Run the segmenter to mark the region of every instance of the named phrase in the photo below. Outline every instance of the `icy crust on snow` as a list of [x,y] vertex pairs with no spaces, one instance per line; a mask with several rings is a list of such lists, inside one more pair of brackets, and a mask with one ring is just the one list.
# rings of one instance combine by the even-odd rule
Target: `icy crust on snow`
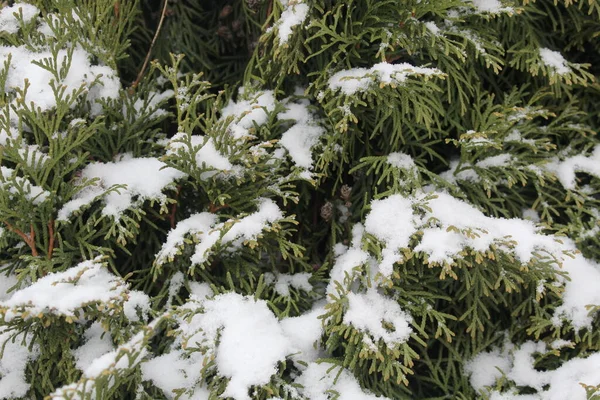
[[563,159],[563,161],[556,159],[542,167],[555,174],[565,189],[574,190],[577,188],[576,179],[576,173],[580,172],[587,173],[596,177],[596,178],[600,178],[600,146],[596,146],[591,155],[587,156],[580,154]]
[[330,400],[332,392],[338,393],[340,399],[365,400],[386,400],[386,397],[379,397],[365,391],[360,386],[356,379],[348,370],[344,369],[340,371],[339,366],[325,362],[317,363],[314,362],[309,364],[300,377],[295,381],[304,387],[300,391],[307,399],[316,400]]
[[291,0],[285,7],[279,19],[274,26],[278,31],[278,37],[280,45],[286,44],[287,43],[295,28],[304,23],[309,11],[309,6],[300,0]]
[[[596,386],[600,384],[600,353],[596,352],[585,358],[575,358],[565,362],[557,369],[545,371],[537,370],[534,365],[535,354],[543,354],[548,351],[546,343],[529,341],[516,348],[513,344],[507,343],[502,350],[496,349],[489,352],[482,352],[465,365],[465,371],[470,377],[470,383],[476,390],[487,395],[491,399],[519,399],[560,400],[564,399],[577,400],[587,400],[585,389],[580,384]],[[532,388],[536,390],[536,394],[519,395],[514,388],[501,392],[493,389],[497,381],[504,375],[510,381],[514,382],[515,386]]]
[[20,23],[17,16],[22,16],[23,23],[27,24],[39,15],[40,10],[36,7],[30,4],[24,3],[18,3],[11,6],[5,6],[0,9],[0,32],[6,32],[10,34],[17,33],[20,27]]
[[[36,108],[46,111],[56,107],[58,99],[51,86],[52,82],[58,86],[66,87],[65,96],[70,95],[75,91],[84,88],[83,94],[90,103],[92,117],[101,113],[101,105],[95,101],[103,98],[114,98],[118,97],[121,86],[116,72],[109,67],[91,64],[91,55],[79,47],[72,48],[71,62],[67,63],[69,51],[64,49],[58,51],[56,62],[59,66],[65,64],[68,68],[65,78],[58,82],[52,73],[36,64],[46,59],[53,60],[51,50],[43,50],[36,52],[29,50],[24,46],[18,47],[0,46],[0,66],[11,58],[4,90],[9,93],[24,89],[27,83],[27,91],[23,100],[28,107],[32,102]],[[11,102],[18,109],[23,107],[22,103],[16,99]],[[16,124],[16,117],[11,114],[11,118],[15,118],[12,122]]]
[[29,346],[32,340],[32,335],[28,334],[19,334],[15,335],[15,331],[10,331],[0,327],[0,348],[2,351],[2,357],[0,357],[0,399],[7,399],[20,398],[26,396],[30,386],[26,377],[26,366],[28,362],[36,359],[39,354],[39,345],[35,344],[30,352]]
[[155,262],[158,266],[171,261],[181,252],[181,248],[186,242],[186,236],[193,236],[197,242],[194,253],[191,257],[192,265],[200,265],[207,260],[213,247],[218,244],[226,244],[231,246],[235,249],[241,247],[243,243],[257,239],[262,232],[284,217],[282,212],[276,204],[270,199],[259,199],[258,211],[238,219],[232,219],[219,223],[215,214],[205,212],[193,215],[179,222],[176,227],[169,232],[166,240],[161,249],[156,255]]
[[[578,254],[575,244],[568,239],[541,234],[534,222],[520,219],[509,219],[488,217],[471,205],[444,193],[430,194],[417,194],[413,196],[392,195],[384,199],[373,201],[364,226],[356,224],[351,247],[342,246],[335,250],[336,257],[327,291],[328,295],[337,294],[339,285],[346,291],[352,291],[355,274],[367,267],[372,277],[391,278],[394,264],[403,262],[402,249],[425,253],[428,263],[451,266],[466,248],[485,253],[492,246],[513,256],[519,263],[526,264],[538,259],[556,259],[555,268],[568,273],[569,279],[565,280],[557,278],[558,284],[564,286],[562,304],[555,309],[553,323],[560,327],[566,320],[577,330],[590,327],[593,317],[585,307],[589,305],[600,305],[600,293],[597,289],[600,284],[600,265]],[[381,260],[377,260],[363,249],[362,244],[371,241],[374,236],[382,245]],[[363,232],[372,235],[363,237]]]
[[562,75],[569,73],[571,70],[567,64],[567,60],[563,57],[561,53],[551,50],[547,48],[540,48],[539,52],[542,62],[547,66],[553,69],[557,74]]
[[378,82],[382,85],[400,85],[405,82],[408,76],[424,76],[428,77],[435,76],[445,76],[440,70],[433,68],[426,68],[413,66],[407,63],[393,64],[383,62],[377,64],[370,68],[356,68],[340,71],[331,76],[328,81],[328,85],[331,90],[335,91],[339,90],[345,95],[350,96],[358,92],[363,92],[367,90],[374,84]]
[[[147,200],[157,201],[164,203],[167,198],[163,190],[171,188],[175,181],[185,176],[182,172],[166,166],[164,163],[155,158],[134,158],[124,155],[120,161],[105,163],[97,162],[87,165],[81,172],[81,179],[98,179],[97,184],[89,186],[75,195],[74,199],[64,204],[58,213],[58,220],[66,221],[76,211],[89,204],[103,195],[104,207],[101,214],[118,218],[124,211]],[[107,190],[116,185],[126,185],[123,187],[106,194]]]
[[[10,322],[16,318],[25,319],[49,313],[77,320],[78,318],[77,311],[89,304],[121,305],[127,300],[130,293],[138,293],[129,291],[126,283],[122,279],[111,274],[98,259],[84,261],[62,272],[51,273],[41,278],[29,286],[13,292],[8,299],[0,302],[0,312],[5,322]],[[149,304],[149,298],[142,294],[143,302]]]

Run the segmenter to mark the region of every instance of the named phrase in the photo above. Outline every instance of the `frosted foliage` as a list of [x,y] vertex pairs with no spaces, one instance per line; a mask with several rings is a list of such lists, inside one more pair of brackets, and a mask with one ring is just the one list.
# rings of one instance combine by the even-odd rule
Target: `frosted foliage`
[[50,193],[42,188],[31,183],[28,179],[17,176],[14,175],[15,170],[2,166],[0,168],[0,189],[4,189],[13,194],[18,195],[23,195],[27,201],[31,201],[32,204],[37,205],[43,203],[50,195]]
[[[366,293],[362,294],[348,293],[347,297],[349,306],[344,316],[343,320],[344,324],[351,325],[360,331],[368,333],[377,340],[382,339],[390,348],[406,341],[412,331],[409,325],[411,317],[401,310],[397,302],[381,294],[375,289],[371,288]],[[388,328],[384,327],[384,323],[389,324]]]
[[156,256],[156,263],[159,264],[172,260],[179,251],[179,247],[183,245],[186,235],[194,235],[200,233],[208,234],[212,227],[216,222],[216,215],[206,212],[198,214],[195,214],[185,219],[178,222],[176,227],[169,232],[166,240],[163,244],[161,249]]
[[20,398],[26,395],[30,386],[27,382],[25,373],[27,363],[37,357],[39,353],[39,346],[35,344],[30,352],[29,347],[32,339],[30,335],[15,335],[15,331],[5,331],[0,328],[0,344],[2,351],[2,357],[0,357],[0,399],[5,399]]
[[363,390],[352,374],[347,370],[339,371],[339,367],[326,363],[310,363],[306,369],[295,382],[303,386],[302,393],[307,399],[316,400],[330,400],[332,391],[339,393],[339,399],[366,400],[385,400],[388,398],[376,396]]
[[277,369],[278,363],[295,351],[295,347],[285,333],[265,301],[239,295],[235,293],[226,293],[204,302],[205,313],[195,315],[189,323],[182,323],[182,332],[191,334],[188,340],[189,345],[214,341],[219,337],[218,344],[214,350],[216,357],[216,364],[220,375],[230,378],[222,397],[230,396],[240,400],[249,400],[248,390],[251,386],[267,384]]
[[89,187],[77,194],[74,199],[65,204],[58,214],[58,220],[67,220],[73,212],[92,201],[114,185],[125,185],[125,187],[111,192],[104,196],[104,207],[101,214],[118,218],[124,210],[146,200],[152,200],[162,202],[166,201],[166,195],[161,192],[169,187],[177,180],[185,176],[182,172],[168,167],[162,162],[155,158],[133,158],[125,156],[119,161],[104,163],[98,162],[87,165],[81,172],[82,178],[92,179],[96,178],[100,179],[98,185]]
[[410,75],[441,76],[444,74],[439,70],[434,68],[426,68],[413,66],[407,63],[393,64],[383,62],[373,66],[369,69],[363,68],[355,68],[338,72],[329,78],[328,84],[331,90],[339,90],[346,95],[350,95],[368,90],[371,85],[376,82],[388,85],[393,84],[397,85],[402,84]]
[[[465,370],[470,376],[470,383],[477,391],[486,392],[494,399],[510,398],[515,399],[564,400],[587,400],[585,391],[581,384],[594,385],[600,385],[600,353],[594,353],[585,358],[575,358],[565,362],[556,369],[544,371],[537,370],[534,365],[536,354],[544,354],[547,350],[545,343],[528,341],[516,349],[510,344],[506,346],[504,350],[495,350],[478,354],[466,365]],[[537,393],[530,395],[520,395],[510,392],[499,392],[493,389],[497,380],[502,379],[502,373],[517,386],[534,388]]]
[[18,32],[20,26],[16,16],[18,15],[22,15],[23,22],[26,24],[35,18],[36,18],[40,11],[37,7],[26,3],[17,3],[12,6],[4,6],[0,11],[0,32],[6,32],[10,34],[13,34]]

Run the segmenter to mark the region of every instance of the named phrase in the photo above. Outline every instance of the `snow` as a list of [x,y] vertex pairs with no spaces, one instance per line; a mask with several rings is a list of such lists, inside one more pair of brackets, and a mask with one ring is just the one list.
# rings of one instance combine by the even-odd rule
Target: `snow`
[[309,6],[303,2],[297,1],[295,3],[287,6],[282,13],[279,20],[277,21],[275,25],[278,31],[279,44],[283,44],[287,43],[293,31],[293,29],[304,22],[309,12]]
[[200,174],[201,179],[206,180],[212,177],[224,177],[231,173],[239,173],[240,166],[234,166],[225,155],[222,154],[216,147],[213,138],[197,135],[193,135],[188,137],[183,133],[178,133],[169,140],[167,150],[167,154],[172,154],[182,149],[186,148],[185,144],[188,139],[192,147],[191,149],[197,167],[208,169]]
[[378,270],[386,277],[391,277],[394,263],[401,261],[402,257],[397,250],[408,247],[411,235],[415,234],[415,227],[416,219],[413,214],[412,201],[399,195],[393,195],[389,197],[381,200],[376,200],[371,203],[371,211],[367,216],[365,222],[365,231],[385,243],[385,247],[382,251],[383,260]]
[[325,362],[317,363],[314,362],[309,364],[306,369],[295,382],[303,386],[302,393],[307,399],[316,400],[330,400],[332,391],[339,393],[339,399],[366,400],[386,400],[387,398],[383,397],[379,397],[362,390],[359,384],[352,374],[346,369],[339,370],[339,366]]
[[[250,131],[256,125],[260,126],[267,122],[268,116],[266,111],[271,112],[275,109],[276,100],[273,91],[263,91],[255,94],[252,98],[245,100],[241,100],[237,102],[231,101],[221,110],[222,114],[222,118],[233,118],[233,121],[229,127],[229,131],[234,138],[241,139],[252,135]],[[240,94],[243,95],[243,90]]]
[[[594,385],[600,385],[600,352],[593,353],[586,358],[574,358],[565,362],[556,369],[541,371],[534,367],[534,355],[538,353],[542,354],[547,351],[546,343],[527,341],[516,349],[514,345],[508,343],[502,351],[497,349],[476,355],[465,367],[466,372],[470,375],[470,383],[477,391],[491,393],[490,398],[495,399],[505,398],[516,399],[563,400],[561,399],[582,400],[587,399],[585,391],[581,384]],[[534,395],[518,395],[510,392],[503,393],[493,389],[497,380],[501,379],[502,375],[499,370],[503,372],[507,379],[513,382],[516,386],[533,388],[538,392]]]
[[319,126],[319,122],[312,114],[309,110],[307,103],[288,103],[284,112],[278,114],[277,118],[280,120],[294,120],[296,123],[282,134],[279,144],[286,149],[296,166],[309,170],[313,168],[312,150],[317,145],[320,138],[325,132],[325,129]]
[[547,48],[540,48],[539,52],[542,62],[547,66],[553,69],[557,73],[561,75],[571,72],[571,69],[568,67],[567,62],[563,56],[559,52],[551,50]]
[[[347,325],[351,325],[359,331],[367,333],[374,337],[377,340],[381,339],[391,348],[407,341],[412,331],[409,325],[412,318],[404,312],[401,309],[396,301],[381,294],[375,288],[371,288],[365,293],[358,294],[354,293],[348,293],[347,296],[349,305],[342,322]],[[389,329],[383,326],[384,322],[390,325]]]
[[313,287],[308,280],[312,277],[310,273],[297,273],[292,275],[288,274],[280,274],[274,275],[269,273],[264,275],[268,284],[274,284],[274,288],[275,292],[282,296],[290,296],[290,287],[298,290],[302,290],[306,292],[312,291]]
[[295,352],[295,347],[284,331],[265,301],[239,295],[235,293],[224,293],[204,302],[204,313],[197,314],[188,322],[182,321],[182,332],[192,335],[186,340],[189,345],[204,344],[214,348],[216,366],[220,375],[230,378],[222,397],[232,397],[238,400],[249,400],[248,390],[251,386],[267,384],[277,369],[278,363],[285,360],[286,356]]
[[114,348],[110,333],[105,331],[99,322],[95,322],[84,332],[85,342],[83,345],[72,351],[73,356],[75,359],[76,366],[81,370],[87,369],[95,359],[115,349]]
[[0,166],[0,188],[4,189],[13,194],[18,195],[24,195],[25,199],[32,202],[32,204],[37,205],[41,204],[49,198],[50,194],[51,193],[38,186],[32,184],[28,179],[17,176],[14,176],[14,170],[8,167]]
[[504,372],[509,371],[510,367],[510,361],[505,354],[501,354],[500,349],[495,349],[489,352],[483,352],[478,354],[471,360],[465,364],[465,371],[470,377],[470,383],[473,388],[479,391],[487,386],[492,386],[497,379],[501,378]]
[[565,189],[572,190],[576,190],[576,173],[581,172],[590,174],[600,179],[600,146],[596,146],[591,155],[587,156],[580,154],[570,157],[568,157],[561,161],[556,159],[543,166],[545,169],[555,174]]
[[323,333],[322,322],[318,317],[325,313],[324,304],[319,304],[310,311],[299,316],[295,317],[285,318],[279,322],[285,334],[299,351],[299,354],[295,354],[292,358],[297,361],[302,361],[306,363],[316,361],[320,356],[324,356],[323,352],[319,349],[320,340]]
[[147,200],[157,201],[164,203],[167,198],[162,191],[173,186],[175,181],[185,176],[182,172],[166,166],[164,163],[155,158],[134,158],[125,156],[119,161],[105,163],[95,162],[88,165],[81,171],[81,178],[90,179],[96,178],[100,180],[98,185],[89,187],[75,195],[74,199],[64,204],[58,213],[58,220],[68,220],[72,213],[102,195],[109,189],[115,185],[125,185],[125,187],[104,195],[104,207],[101,214],[118,218],[124,211]]
[[[13,275],[8,275],[0,274],[0,301],[3,301],[10,297],[12,292],[9,294],[9,290],[14,287],[18,283],[18,279]],[[0,227],[0,237],[3,230]]]
[[334,91],[340,90],[344,95],[351,96],[358,92],[363,92],[376,82],[387,85],[401,85],[411,75],[436,76],[444,76],[440,70],[433,68],[426,68],[413,66],[407,63],[393,64],[383,62],[375,65],[369,69],[363,68],[357,68],[340,71],[331,76],[328,81],[329,88]]
[[75,311],[88,304],[102,303],[106,305],[117,303],[122,303],[127,292],[127,288],[123,280],[109,273],[98,259],[81,262],[77,265],[62,272],[51,273],[39,279],[29,286],[14,292],[10,298],[0,303],[0,308],[6,307],[4,314],[5,321],[10,322],[16,317],[24,318],[28,316],[48,313],[70,317],[75,317]]
[[[142,375],[144,380],[149,380],[157,387],[162,390],[169,399],[174,399],[177,397],[174,390],[178,389],[194,387],[201,378],[200,374],[203,358],[199,353],[194,353],[192,357],[187,357],[183,350],[174,350],[169,353],[158,356],[141,364]],[[204,398],[208,399],[208,395]],[[178,397],[181,399],[186,397]]]
[[[36,108],[46,111],[56,107],[58,101],[50,83],[56,79],[51,72],[35,64],[34,62],[41,62],[45,59],[54,60],[50,50],[42,50],[38,52],[33,52],[24,46],[18,47],[10,47],[0,46],[0,64],[4,64],[10,56],[11,60],[4,89],[7,92],[13,92],[18,89],[23,90],[27,82],[27,91],[23,102],[29,105],[32,101]],[[82,87],[87,88],[84,92],[91,105],[91,116],[101,114],[101,106],[96,101],[102,98],[117,98],[121,87],[117,74],[110,67],[90,64],[91,55],[79,47],[75,47],[72,51],[71,63],[67,63],[69,51],[64,49],[58,51],[56,59],[57,65],[66,64],[69,68],[64,79],[57,83],[66,88],[65,95],[70,95]],[[12,103],[18,110],[24,106],[15,99]]]
[[479,13],[485,13],[496,14],[504,12],[510,12],[515,11],[510,7],[504,7],[499,0],[470,0],[476,8]]
[[24,3],[18,3],[11,6],[3,6],[0,10],[0,32],[6,32],[10,34],[14,34],[18,32],[20,24],[16,16],[21,15],[24,23],[27,24],[39,15],[40,10],[36,7],[30,4]]
[[141,291],[135,290],[130,290],[128,294],[128,299],[124,302],[123,307],[123,311],[126,317],[131,321],[140,321],[140,316],[143,321],[146,321],[151,310],[150,299],[148,295]]
[[8,331],[4,328],[0,328],[0,349],[2,356],[0,359],[0,399],[9,399],[25,397],[30,387],[26,377],[26,367],[28,362],[37,358],[39,354],[39,345],[34,344],[30,352],[29,347],[33,338],[31,334],[17,334],[13,331]]

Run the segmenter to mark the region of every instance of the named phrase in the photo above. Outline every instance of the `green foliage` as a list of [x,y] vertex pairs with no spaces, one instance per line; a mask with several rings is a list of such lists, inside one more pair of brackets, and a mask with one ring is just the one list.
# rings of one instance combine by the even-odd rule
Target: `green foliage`
[[[593,285],[600,285],[600,144],[596,135],[600,128],[600,2],[586,1],[263,0],[200,1],[34,0],[0,5],[0,397],[52,399],[246,399],[375,398],[484,398],[549,393],[553,382],[525,384],[510,370],[520,355],[526,354],[533,370],[551,376],[600,356],[600,299]],[[600,382],[581,382],[574,376],[574,397],[596,399]],[[483,381],[472,372],[479,365],[489,368]],[[477,364],[486,357],[495,358],[497,364]]]

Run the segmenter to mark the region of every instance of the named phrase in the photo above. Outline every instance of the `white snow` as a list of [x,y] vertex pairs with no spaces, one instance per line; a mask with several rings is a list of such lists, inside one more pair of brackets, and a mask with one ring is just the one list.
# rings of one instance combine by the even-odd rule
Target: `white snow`
[[504,12],[510,12],[515,11],[510,7],[504,7],[499,0],[470,0],[476,8],[478,12],[483,13],[497,14]]
[[[174,350],[166,354],[161,355],[141,364],[142,375],[144,380],[148,380],[163,391],[166,396],[170,399],[177,398],[173,390],[190,388],[195,386],[201,378],[201,374],[203,357],[198,351],[189,358],[183,350]],[[189,397],[179,397],[180,399]]]
[[14,170],[8,167],[0,166],[0,188],[4,189],[13,194],[18,195],[23,194],[26,200],[30,201],[35,205],[39,205],[49,198],[50,193],[42,188],[31,183],[28,179],[12,175],[14,174]]
[[30,4],[18,2],[12,6],[3,6],[0,10],[0,32],[6,32],[10,34],[17,33],[20,27],[19,21],[18,21],[16,16],[21,15],[24,23],[27,24],[39,15],[40,10],[36,7]]
[[[547,349],[545,343],[528,341],[521,345],[516,350],[514,345],[509,344],[501,351],[496,349],[489,352],[484,352],[477,355],[466,365],[465,370],[470,376],[470,383],[477,391],[486,392],[494,399],[508,398],[513,399],[521,399],[558,400],[566,399],[575,400],[586,400],[585,390],[580,384],[595,385],[600,385],[600,353],[596,352],[585,358],[574,358],[565,362],[556,369],[543,371],[537,370],[534,366],[534,354],[538,353],[543,354]],[[511,392],[499,392],[492,388],[501,376],[500,370],[505,374],[508,380],[513,382],[517,386],[534,388],[538,393],[532,395],[518,395]]]
[[[53,59],[52,53],[48,50],[33,52],[25,47],[10,47],[0,46],[0,64],[6,63],[10,55],[11,59],[4,91],[13,92],[17,89],[24,89],[27,81],[28,87],[24,102],[28,105],[33,102],[35,107],[45,111],[56,107],[57,99],[50,84],[55,78],[51,72],[33,63],[35,61],[39,62],[45,59]],[[87,88],[84,93],[92,108],[90,112],[92,116],[100,114],[101,106],[95,101],[101,98],[114,98],[118,97],[121,86],[116,72],[107,66],[91,65],[91,56],[81,48],[77,47],[73,49],[71,61],[65,78],[59,82],[54,82],[66,87],[65,95],[70,95],[81,87]],[[68,50],[58,50],[57,64],[60,65],[68,60]],[[12,102],[18,110],[24,106],[15,100]]]
[[197,313],[189,322],[183,321],[181,328],[185,335],[189,334],[188,345],[204,344],[214,349],[215,359],[219,374],[230,379],[222,396],[235,398],[237,400],[249,400],[248,390],[251,386],[267,384],[277,369],[278,363],[295,351],[295,347],[285,333],[274,315],[269,309],[266,302],[234,293],[225,293],[204,302],[204,313]]
[[401,85],[410,75],[433,76],[441,76],[445,75],[439,70],[434,68],[426,68],[413,66],[407,63],[393,64],[383,62],[375,65],[369,69],[363,68],[356,68],[347,70],[339,71],[329,78],[328,83],[331,90],[335,91],[339,90],[345,95],[350,96],[356,93],[365,91],[376,82],[387,85]]
[[324,356],[323,352],[318,348],[323,331],[322,324],[322,320],[317,317],[325,313],[324,304],[319,304],[310,311],[299,316],[295,317],[285,318],[279,322],[285,334],[300,352],[300,353],[293,356],[293,360],[300,360],[304,362],[312,362],[317,360],[320,356]]
[[565,189],[572,190],[576,190],[576,173],[581,172],[590,174],[600,179],[600,146],[596,146],[591,155],[587,156],[580,154],[574,156],[568,157],[561,161],[556,159],[549,163],[543,166],[547,170],[555,174]]
[[376,396],[363,390],[352,374],[346,369],[339,371],[339,366],[325,362],[318,363],[312,362],[295,382],[303,386],[302,393],[307,399],[316,400],[330,400],[332,391],[339,393],[339,399],[366,400],[387,400],[387,398]]
[[81,177],[89,179],[100,178],[99,185],[89,187],[76,195],[74,199],[64,204],[58,213],[58,220],[68,220],[71,214],[104,193],[108,189],[115,185],[126,185],[125,187],[109,193],[103,197],[104,206],[101,213],[118,219],[125,210],[146,200],[158,201],[162,203],[166,201],[166,195],[161,192],[173,185],[176,180],[186,176],[181,172],[167,166],[156,158],[133,158],[125,155],[120,161],[106,163],[96,162],[87,165],[81,172]]
[[269,284],[274,283],[274,290],[281,296],[290,296],[290,287],[298,290],[302,290],[309,293],[313,288],[309,281],[311,277],[311,273],[297,273],[292,275],[288,274],[280,274],[274,275],[269,273],[265,275]]
[[[234,138],[241,139],[252,135],[250,131],[256,125],[260,126],[267,122],[268,116],[265,110],[272,112],[275,108],[276,101],[273,91],[263,91],[255,94],[252,98],[245,100],[241,100],[237,102],[231,101],[221,110],[223,118],[233,117],[233,121],[229,127],[229,131]],[[243,91],[239,94],[242,95]]]
[[568,67],[566,59],[558,52],[551,50],[547,48],[540,48],[539,52],[542,61],[546,66],[550,67],[557,73],[561,75],[569,73],[572,70]]
[[280,18],[275,25],[278,31],[279,44],[283,44],[287,43],[292,33],[294,28],[302,24],[305,20],[308,14],[309,6],[303,2],[297,1],[293,4],[289,4],[281,14]]
[[[349,305],[348,309],[344,315],[343,323],[347,325],[351,325],[359,331],[367,333],[371,335],[377,340],[381,339],[386,343],[388,347],[393,348],[399,344],[406,342],[409,337],[412,330],[409,325],[412,318],[402,310],[396,301],[379,293],[377,289],[371,288],[365,293],[348,293],[347,296]],[[390,329],[383,326],[384,322],[390,325]]]
[[95,359],[110,351],[114,350],[112,339],[110,333],[105,331],[99,322],[95,322],[84,332],[85,342],[83,345],[72,351],[77,368],[84,370],[88,368]]
[[378,270],[386,277],[391,277],[394,263],[401,261],[402,257],[399,252],[400,249],[408,247],[411,235],[415,234],[415,224],[417,220],[413,214],[412,201],[399,195],[393,195],[389,197],[381,200],[376,200],[371,203],[371,210],[365,221],[365,231],[373,235],[386,244],[382,252],[383,259]]
[[5,319],[8,323],[16,317],[27,318],[27,315],[36,315],[46,313],[71,317],[75,317],[75,311],[88,304],[101,303],[107,305],[113,303],[122,303],[127,292],[127,288],[123,280],[109,273],[98,259],[81,262],[77,265],[62,272],[51,273],[39,279],[29,286],[14,292],[8,300],[0,302],[0,307],[6,307],[5,314]]
[[30,352],[28,347],[31,343],[32,339],[32,334],[21,334],[15,335],[15,331],[8,331],[4,328],[0,328],[0,347],[2,350],[2,357],[0,357],[0,399],[11,399],[25,397],[30,387],[26,377],[26,365],[31,360],[35,360],[39,354],[39,345],[35,344]]

